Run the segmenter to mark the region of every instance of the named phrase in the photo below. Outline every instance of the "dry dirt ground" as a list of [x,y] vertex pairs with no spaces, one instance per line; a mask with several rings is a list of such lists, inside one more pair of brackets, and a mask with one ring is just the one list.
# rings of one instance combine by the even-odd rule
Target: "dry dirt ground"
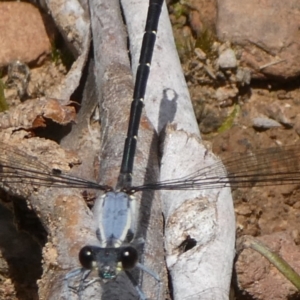
[[[299,88],[300,80],[296,78],[288,82],[279,82],[275,80],[263,81],[252,81],[249,86],[240,86],[237,96],[224,103],[218,102],[215,97],[216,89],[227,84],[221,81],[215,80],[202,68],[195,68],[197,61],[197,56],[188,49],[188,54],[182,57],[184,70],[203,140],[218,155],[223,159],[235,153],[245,153],[256,150],[281,145],[293,145],[299,141],[298,120],[300,109],[300,92]],[[299,185],[290,185],[244,188],[233,190],[234,204],[236,214],[237,232],[237,238],[247,234],[259,238],[287,259],[299,274],[299,257],[293,255],[299,252],[299,231],[298,227],[300,215],[299,207]],[[235,265],[233,283],[236,299],[299,299],[299,295],[279,273],[269,275],[275,271],[256,253],[247,251],[247,259],[242,255]],[[254,119],[263,115],[283,121],[284,125],[266,129],[254,127]],[[284,288],[290,292],[283,292]]]
[[[194,73],[190,75],[189,70],[191,62],[195,60],[195,56],[183,59],[183,68],[186,74],[191,96],[204,141],[211,145],[215,153],[223,157],[233,152],[245,152],[249,150],[274,146],[277,144],[290,145],[298,141],[297,117],[300,113],[300,79],[295,79],[290,82],[276,82],[275,80],[266,82],[251,82],[250,86],[240,87],[238,95],[228,104],[221,104],[214,99],[215,89],[222,84],[208,78],[200,83],[195,78],[206,78],[203,74]],[[284,186],[244,189],[240,189],[233,191],[237,225],[237,236],[250,235],[255,237],[269,235],[278,232],[287,232],[292,238],[296,246],[300,243],[299,229],[300,213],[300,207],[298,199],[300,194],[299,186]],[[29,215],[28,219],[33,223],[20,224],[20,220],[9,213],[6,208],[1,207],[0,214],[4,216],[0,218],[3,236],[18,236],[18,238],[10,239],[6,244],[13,243],[8,246],[10,250],[1,255],[6,259],[0,259],[0,299],[37,299],[37,288],[35,281],[41,274],[40,262],[41,258],[41,246],[45,241],[44,233],[37,235],[37,229],[35,239],[29,239],[27,233],[15,231],[14,222],[23,229],[32,226],[36,228],[36,220]],[[29,93],[35,97],[42,95],[44,89],[50,90],[66,71],[62,63],[48,60],[42,67],[31,70],[31,78],[28,89]],[[291,124],[266,130],[258,130],[253,127],[253,118],[257,117],[259,113],[277,106]],[[254,299],[240,291],[234,279],[233,284],[236,294],[236,299]],[[24,244],[31,251],[36,248],[36,253],[31,261],[25,260],[26,253]],[[6,92],[8,96],[16,92],[15,88]],[[15,206],[8,198],[8,206]],[[11,277],[17,283],[14,287]],[[296,295],[288,299],[297,299]],[[18,251],[23,248],[21,255]],[[7,79],[3,77],[3,82]],[[17,209],[27,209],[18,207]]]
[[[230,72],[226,81],[214,79],[203,67],[198,67],[199,61],[193,49],[189,45],[181,55],[183,69],[185,73],[196,115],[203,140],[222,159],[237,153],[245,153],[256,150],[281,145],[293,145],[299,141],[298,117],[300,110],[300,101],[299,78],[295,78],[287,82],[279,82],[274,79],[267,81],[252,81],[249,86],[233,86],[239,90],[236,96],[224,102],[217,101],[215,94],[218,87],[230,87]],[[288,261],[299,274],[299,257],[293,255],[299,252],[299,231],[298,227],[300,215],[299,206],[299,185],[290,185],[244,188],[233,190],[234,204],[236,214],[237,232],[237,237],[248,235],[259,237]],[[252,251],[247,253],[247,259],[242,255],[236,264],[234,269],[233,286],[235,290],[235,299],[299,299],[299,293],[278,273],[269,275],[275,271],[258,255]],[[254,126],[255,118],[268,115],[271,119],[280,120],[281,126],[265,129]],[[285,288],[289,292],[282,292]]]

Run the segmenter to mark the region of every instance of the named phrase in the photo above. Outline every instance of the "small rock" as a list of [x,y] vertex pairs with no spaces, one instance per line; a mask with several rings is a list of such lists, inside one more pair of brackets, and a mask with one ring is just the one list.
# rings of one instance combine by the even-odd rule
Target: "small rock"
[[203,65],[204,68],[206,72],[212,79],[216,79],[216,77],[214,73],[213,69],[210,64],[206,64],[208,65]]
[[285,127],[288,128],[292,128],[294,124],[293,123],[285,114],[283,109],[278,103],[274,102],[272,106],[266,106],[264,110],[264,114],[268,116],[270,118],[275,120],[280,123]]
[[188,26],[184,26],[182,29],[182,34],[183,38],[191,38],[192,34],[191,28]]
[[248,85],[250,84],[251,80],[251,73],[250,69],[246,68],[238,68],[236,74],[236,82],[238,82],[241,86]]
[[238,92],[238,89],[234,86],[227,86],[225,87],[219,87],[216,91],[216,92],[215,96],[218,101],[222,103],[229,99],[232,99],[237,96]]
[[228,48],[220,54],[220,55],[217,62],[220,69],[232,69],[237,67],[237,60],[234,52],[232,49]]
[[194,52],[200,61],[205,61],[206,59],[206,54],[199,48],[195,48]]
[[278,122],[274,120],[264,117],[258,117],[253,119],[253,127],[256,129],[264,129],[264,130],[276,127],[281,127],[281,124]]
[[212,52],[218,52],[218,51],[220,47],[220,43],[216,41],[214,41],[212,47],[211,48]]
[[236,213],[240,215],[247,216],[249,217],[250,215],[251,217],[252,211],[250,208],[251,207],[245,206],[241,206],[237,211],[236,209]]

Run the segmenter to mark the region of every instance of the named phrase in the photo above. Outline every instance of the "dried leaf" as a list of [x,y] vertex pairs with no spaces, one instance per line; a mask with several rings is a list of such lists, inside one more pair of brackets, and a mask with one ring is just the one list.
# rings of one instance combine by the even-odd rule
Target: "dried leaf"
[[44,127],[46,126],[46,119],[49,119],[58,124],[65,125],[75,120],[76,114],[75,108],[71,106],[72,102],[65,103],[63,104],[59,101],[55,99],[43,98],[38,98],[40,99],[29,100],[16,106],[16,107],[2,113],[0,113],[0,128],[2,129],[11,128],[18,129],[22,128],[28,130],[35,128]]

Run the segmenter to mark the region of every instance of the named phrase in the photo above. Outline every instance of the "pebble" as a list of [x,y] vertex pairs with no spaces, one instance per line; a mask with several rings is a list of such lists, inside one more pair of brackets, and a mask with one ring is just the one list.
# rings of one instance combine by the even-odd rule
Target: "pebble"
[[237,67],[237,61],[235,53],[231,48],[227,48],[229,49],[224,50],[219,56],[217,63],[220,69],[233,69]]
[[292,128],[294,124],[293,123],[289,118],[285,115],[284,110],[277,102],[274,102],[272,106],[266,106],[265,108],[265,112],[264,114],[268,116],[270,118],[274,120],[275,120],[281,124],[286,128]]
[[243,86],[245,85],[249,85],[251,81],[251,73],[250,69],[246,68],[238,68],[236,74],[236,80],[239,84]]
[[238,92],[239,92],[237,88],[234,86],[228,86],[224,87],[219,87],[216,91],[215,96],[218,101],[219,102],[221,103],[229,99],[232,99],[237,96]]
[[206,56],[205,52],[199,48],[195,48],[194,52],[200,61],[205,61],[207,57]]
[[262,117],[258,117],[253,119],[253,127],[256,129],[268,129],[276,127],[281,127],[281,124],[278,122],[274,120],[268,118]]

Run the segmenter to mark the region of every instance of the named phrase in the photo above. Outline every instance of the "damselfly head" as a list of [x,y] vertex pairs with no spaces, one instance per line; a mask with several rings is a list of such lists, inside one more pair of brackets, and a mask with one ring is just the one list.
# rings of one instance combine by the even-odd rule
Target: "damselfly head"
[[84,269],[91,270],[96,270],[100,278],[108,280],[115,278],[118,273],[119,273],[118,268],[118,253],[117,248],[103,248],[96,246],[84,246],[80,251],[79,256],[79,260]]

